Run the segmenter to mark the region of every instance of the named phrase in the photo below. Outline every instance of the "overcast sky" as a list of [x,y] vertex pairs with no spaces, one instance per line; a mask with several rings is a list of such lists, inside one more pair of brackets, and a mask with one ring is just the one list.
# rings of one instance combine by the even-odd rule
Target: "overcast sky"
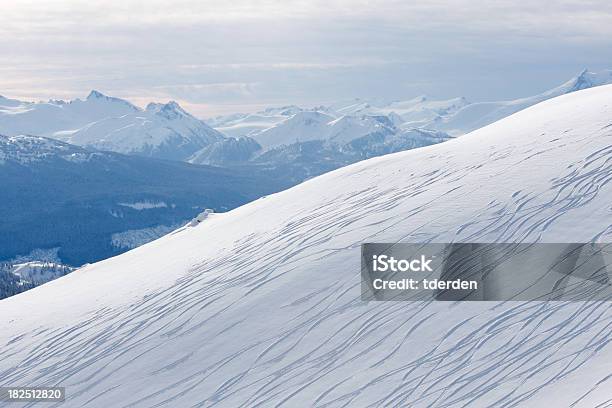
[[254,111],[264,106],[287,104],[311,105],[357,97],[399,99],[425,94],[438,98],[463,96],[476,101],[526,96],[555,86],[586,68],[593,70],[612,68],[612,1],[539,1],[495,1],[323,1],[147,0],[96,1],[52,0],[26,1],[0,1],[0,95],[32,100],[85,97],[91,88],[144,105],[150,101],[176,100],[200,117],[239,111]]

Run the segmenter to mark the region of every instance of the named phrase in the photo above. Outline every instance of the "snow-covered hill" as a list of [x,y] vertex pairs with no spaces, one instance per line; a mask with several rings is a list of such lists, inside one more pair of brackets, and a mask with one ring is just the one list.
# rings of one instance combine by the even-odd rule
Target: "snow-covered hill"
[[389,136],[399,132],[390,118],[383,115],[378,116],[366,115],[344,115],[337,117],[318,111],[300,111],[283,121],[267,129],[257,133],[252,133],[251,137],[255,140],[265,149],[270,149],[288,145],[316,140],[320,140],[340,145],[346,144],[369,135]]
[[485,241],[610,242],[612,232],[612,86],[603,86],[554,98],[470,134],[445,143],[368,160],[338,170],[183,229],[120,256],[88,266],[55,281],[0,302],[0,374],[0,385],[61,385],[67,387],[66,407],[150,406],[382,406],[441,407],[604,406],[610,402],[611,303],[469,302],[465,303],[367,302],[360,301],[360,243],[367,242]]
[[164,104],[151,103],[143,110],[121,99],[106,96],[93,90],[85,100],[76,99],[68,102],[56,101],[33,103],[0,99],[0,134],[13,136],[23,134],[49,137],[85,147],[166,159],[184,160],[194,153],[210,144],[223,139],[223,135],[185,111],[175,101]]
[[404,101],[382,102],[370,102],[358,99],[332,105],[333,111],[343,114],[387,115],[393,119],[397,126],[408,128],[423,127],[447,132],[452,135],[464,134],[487,125],[535,104],[554,97],[592,87],[612,83],[612,70],[604,70],[599,72],[583,71],[563,84],[540,94],[515,100],[471,103],[466,98],[462,97],[446,100],[432,100],[425,96]]
[[296,106],[291,105],[278,108],[268,108],[261,112],[250,114],[242,114],[238,113],[229,115],[221,116],[207,120],[208,124],[228,136],[237,138],[254,134],[269,128],[304,110]]
[[509,101],[483,102],[468,104],[448,115],[441,115],[425,125],[431,128],[446,131],[452,134],[460,134],[469,132],[494,122],[535,104],[554,97],[592,87],[612,83],[612,70],[605,70],[597,73],[585,70],[578,75],[560,86],[534,96]]
[[313,111],[301,111],[296,113],[280,123],[260,132],[251,135],[261,146],[267,149],[284,145],[288,145],[299,142],[304,142],[314,140],[322,140],[327,139],[330,131],[330,122],[334,121],[335,117],[321,112]]
[[60,137],[64,134],[73,132],[90,123],[109,117],[118,117],[140,111],[137,107],[124,100],[106,96],[95,90],[89,94],[85,100],[75,99],[70,101],[52,100],[45,102],[24,102],[0,97],[0,134],[12,136],[24,134],[51,137]]

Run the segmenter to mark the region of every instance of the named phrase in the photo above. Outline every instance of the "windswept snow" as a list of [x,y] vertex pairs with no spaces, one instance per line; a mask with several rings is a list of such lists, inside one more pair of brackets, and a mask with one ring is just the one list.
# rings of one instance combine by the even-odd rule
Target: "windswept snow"
[[190,228],[184,228],[120,256],[88,266],[58,280],[0,302],[0,348],[0,385],[61,385],[67,387],[66,407],[104,406],[345,406],[478,407],[555,406],[592,407],[610,404],[612,316],[611,303],[494,303],[361,302],[360,298],[360,243],[367,242],[481,241],[486,242],[610,242],[612,232],[612,86],[604,86],[553,98],[463,137],[437,145],[371,159],[320,176],[281,193],[271,195]]

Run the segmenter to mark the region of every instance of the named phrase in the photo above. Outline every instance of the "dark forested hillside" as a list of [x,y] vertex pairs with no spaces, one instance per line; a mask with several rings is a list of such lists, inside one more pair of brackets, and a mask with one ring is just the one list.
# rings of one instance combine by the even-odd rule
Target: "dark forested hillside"
[[264,195],[288,187],[282,182],[269,177],[250,174],[249,170],[233,170],[103,152],[94,152],[50,139],[29,137],[0,137],[0,260],[26,254],[37,248],[59,248],[58,254],[62,262],[73,265],[100,260],[124,251],[111,242],[112,234],[164,225],[168,226],[189,220],[205,208],[211,208],[219,212],[226,211]]

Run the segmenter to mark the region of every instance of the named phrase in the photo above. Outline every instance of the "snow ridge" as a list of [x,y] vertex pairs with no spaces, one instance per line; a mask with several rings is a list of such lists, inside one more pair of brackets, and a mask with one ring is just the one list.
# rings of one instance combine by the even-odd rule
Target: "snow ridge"
[[[434,100],[424,95],[406,100],[391,101],[355,99],[333,103],[328,106],[321,106],[310,109],[304,109],[296,107],[272,108],[250,115],[238,114],[215,118],[208,121],[213,127],[231,136],[248,136],[254,138],[263,145],[272,144],[268,139],[272,139],[271,135],[280,132],[271,130],[282,125],[289,131],[291,128],[283,122],[292,122],[292,116],[300,112],[314,111],[337,118],[343,117],[384,116],[390,119],[396,127],[406,130],[417,128],[442,131],[454,136],[461,135],[487,125],[535,104],[554,97],[588,88],[612,83],[612,70],[604,70],[595,73],[586,69],[559,86],[537,95],[508,101],[470,102],[464,96],[445,100]],[[280,143],[286,143],[288,135],[284,138],[277,136]],[[325,138],[326,133],[322,130],[320,139]],[[263,142],[257,138],[262,133]],[[305,137],[298,133],[300,140]],[[265,135],[266,131],[272,134]],[[295,141],[295,137],[289,141]]]

